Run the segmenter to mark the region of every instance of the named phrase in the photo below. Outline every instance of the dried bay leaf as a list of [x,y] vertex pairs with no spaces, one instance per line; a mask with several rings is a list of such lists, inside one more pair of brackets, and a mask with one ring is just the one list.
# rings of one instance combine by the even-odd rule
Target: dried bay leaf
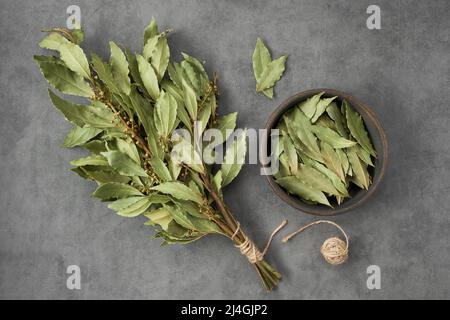
[[372,156],[376,157],[376,153],[375,149],[374,149],[364,125],[361,115],[354,111],[352,107],[344,100],[343,102],[343,106],[345,109],[345,113],[347,121],[347,125],[352,135],[365,150]]
[[127,95],[130,95],[131,84],[129,76],[129,67],[128,62],[125,55],[121,49],[114,42],[110,41],[110,48],[111,56],[110,61],[112,74],[115,81],[123,92]]
[[284,151],[286,155],[288,166],[289,164],[290,172],[294,175],[296,175],[298,170],[298,158],[296,150],[292,141],[289,137],[285,137],[285,139],[283,139],[284,147]]
[[244,164],[247,146],[246,141],[247,134],[245,129],[238,138],[234,140],[232,144],[226,151],[224,159],[224,163],[221,165],[222,179],[222,187],[224,187],[230,183],[238,174]]
[[91,76],[88,61],[82,49],[77,45],[68,41],[67,43],[63,43],[57,48],[60,53],[60,57],[61,59],[69,69],[86,79],[90,79]]
[[333,103],[330,103],[326,109],[326,111],[329,116],[335,123],[337,132],[343,137],[347,139],[348,139],[348,135],[349,136],[345,118],[340,111],[336,103],[332,102]]
[[161,180],[165,182],[172,181],[172,176],[169,170],[165,164],[161,159],[157,157],[153,157],[150,161],[152,168],[156,174]]
[[310,166],[302,164],[299,167],[297,174],[295,174],[298,178],[315,188],[326,193],[330,195],[334,195],[338,196],[342,195],[334,186],[329,178],[325,175],[319,171]]
[[341,163],[339,155],[335,151],[329,144],[323,141],[321,141],[321,146],[322,156],[324,160],[324,164],[328,167],[327,168],[331,170],[338,175],[339,178],[344,182],[345,182],[345,175],[343,169],[342,163]]
[[187,186],[180,182],[165,182],[151,188],[151,189],[165,194],[168,194],[178,199],[192,201],[201,204],[203,201],[201,194],[192,190]]
[[312,125],[311,128],[312,132],[322,141],[326,142],[327,143],[334,148],[346,148],[354,146],[356,142],[348,140],[340,136],[338,133],[331,129],[316,125]]
[[259,81],[256,86],[256,91],[261,92],[274,86],[276,82],[280,79],[285,69],[285,64],[288,56],[281,56],[281,57],[270,62],[264,69],[260,76]]
[[[260,38],[258,38],[256,44],[255,49],[253,53],[252,60],[254,76],[257,83],[260,81],[261,75],[266,66],[272,61],[271,56],[269,51]],[[273,97],[273,87],[272,87],[262,91],[266,96],[272,99]]]
[[141,78],[145,88],[150,97],[156,101],[160,94],[160,92],[157,76],[153,68],[149,62],[141,55],[137,55],[137,60],[139,72]]
[[369,174],[367,170],[367,165],[360,160],[354,148],[350,148],[347,152],[349,161],[351,165],[353,173],[352,180],[355,184],[364,189],[368,189],[368,188],[370,184],[370,178]]
[[304,163],[316,169],[320,172],[324,174],[326,176],[331,180],[335,188],[344,196],[348,196],[348,192],[346,186],[342,181],[336,174],[321,163],[312,159],[305,155],[301,153],[299,153],[300,156],[303,162]]
[[114,114],[98,101],[94,101],[92,106],[86,106],[70,102],[59,97],[50,90],[49,91],[50,98],[54,105],[63,115],[69,121],[80,127],[88,126],[101,129],[115,127]]
[[359,158],[365,163],[370,166],[374,167],[374,165],[372,161],[371,156],[366,150],[359,145],[355,146],[354,147],[356,152]]
[[63,144],[64,147],[70,148],[82,145],[92,139],[103,131],[104,130],[90,127],[80,127],[75,125],[69,132],[66,137]]
[[147,174],[144,169],[127,155],[119,151],[109,151],[100,153],[108,160],[109,165],[120,173],[124,175],[130,176],[134,176],[147,177]]
[[298,105],[298,107],[309,119],[313,118],[313,117],[316,112],[317,108],[317,104],[320,100],[321,96],[325,93],[323,92],[320,93],[309,98],[303,102]]
[[111,182],[100,185],[92,195],[97,198],[101,199],[103,201],[110,201],[114,199],[118,199],[127,198],[133,196],[144,196],[141,192],[135,188],[127,184],[112,182]]
[[278,184],[279,184],[289,192],[298,196],[305,200],[314,201],[331,207],[331,206],[327,198],[323,192],[309,185],[302,180],[294,176],[288,176],[276,180]]
[[43,75],[48,82],[48,83],[61,92],[67,94],[85,97],[91,97],[94,93],[88,83],[79,75],[72,71],[63,64],[62,61],[54,57],[40,56],[35,55],[34,59],[38,65]]
[[149,197],[141,196],[137,196],[135,197],[130,197],[122,199],[117,200],[108,205],[108,209],[109,208],[115,211],[118,215],[126,217],[135,217],[145,212],[149,208],[151,204],[151,200]]
[[316,110],[313,117],[311,118],[311,122],[314,123],[315,123],[320,116],[324,113],[326,109],[329,105],[336,97],[335,95],[334,97],[321,99],[319,101],[316,105]]

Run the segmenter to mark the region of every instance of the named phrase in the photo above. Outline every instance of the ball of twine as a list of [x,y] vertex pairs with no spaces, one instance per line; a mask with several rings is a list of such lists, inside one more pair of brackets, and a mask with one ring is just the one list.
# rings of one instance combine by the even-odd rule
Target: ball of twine
[[340,226],[335,223],[331,221],[325,220],[320,220],[311,223],[284,237],[282,241],[286,242],[294,236],[315,225],[324,223],[333,225],[339,229],[343,234],[345,238],[345,241],[337,237],[327,238],[322,245],[320,251],[326,262],[333,265],[338,265],[343,263],[348,260],[348,254],[349,242],[348,237],[344,230]]

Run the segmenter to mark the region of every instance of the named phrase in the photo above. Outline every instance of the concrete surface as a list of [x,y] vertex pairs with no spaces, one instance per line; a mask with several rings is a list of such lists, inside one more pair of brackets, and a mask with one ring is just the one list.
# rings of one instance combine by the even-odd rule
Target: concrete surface
[[[422,1],[167,1],[9,1],[1,0],[0,39],[0,98],[1,103],[0,132],[0,298],[65,299],[114,298],[177,298],[332,299],[449,298],[450,135],[449,130],[450,42],[450,2],[446,0]],[[319,227],[300,236],[286,246],[277,237],[268,258],[285,275],[278,290],[269,294],[263,291],[254,271],[225,238],[209,237],[188,246],[159,247],[159,241],[149,239],[154,232],[142,224],[143,219],[127,219],[117,216],[103,204],[89,196],[95,186],[68,172],[69,161],[83,154],[81,150],[60,149],[61,144],[69,126],[49,102],[45,83],[31,57],[40,51],[37,45],[42,36],[40,28],[65,25],[67,8],[71,3],[81,6],[82,24],[88,34],[83,47],[106,56],[110,38],[140,51],[143,29],[153,15],[162,27],[173,27],[176,31],[170,38],[173,57],[178,58],[181,50],[207,60],[207,70],[220,73],[221,112],[239,111],[239,126],[261,128],[272,110],[282,101],[297,92],[308,88],[329,87],[352,93],[372,107],[384,126],[390,141],[390,166],[385,180],[376,196],[363,206],[334,220],[342,225],[351,236],[351,257],[347,264],[337,267],[328,266],[318,253],[322,241],[336,232],[328,226]],[[314,219],[285,205],[272,191],[256,165],[247,165],[240,176],[225,193],[227,202],[256,242],[263,245],[270,231],[285,217],[291,222],[284,233]],[[264,39],[274,55],[289,54],[286,73],[276,88],[274,102],[254,93],[251,56],[258,35]],[[67,290],[66,285],[66,267],[74,264],[81,267],[81,290]],[[368,30],[366,9],[371,3],[381,6],[381,30]],[[381,269],[381,290],[369,290],[366,286],[368,265],[378,265]]]

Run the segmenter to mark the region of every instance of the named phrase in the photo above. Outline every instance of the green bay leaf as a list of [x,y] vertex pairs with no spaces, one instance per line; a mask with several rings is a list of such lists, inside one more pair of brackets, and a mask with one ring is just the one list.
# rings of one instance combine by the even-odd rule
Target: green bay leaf
[[288,56],[281,56],[281,57],[272,61],[266,66],[261,74],[259,81],[256,86],[256,92],[260,92],[270,88],[274,86],[276,82],[280,79],[285,69],[285,64]]
[[368,134],[364,126],[364,123],[361,115],[354,111],[352,107],[344,100],[343,102],[343,106],[345,109],[345,113],[347,121],[347,125],[352,135],[365,150],[371,155],[375,157],[377,156],[376,152],[371,142]]
[[244,130],[237,139],[235,139],[231,145],[226,151],[223,164],[221,165],[222,179],[222,188],[228,185],[239,173],[244,163],[247,149],[246,138],[247,137],[246,130]]
[[201,194],[192,190],[187,186],[180,182],[176,181],[177,182],[165,182],[155,186],[150,189],[166,194],[168,194],[178,199],[192,201],[202,205],[203,199]]
[[90,127],[84,127],[74,126],[67,135],[64,141],[63,147],[71,148],[85,144],[87,142],[92,139],[104,130]]
[[316,125],[312,125],[311,128],[312,132],[322,141],[327,143],[334,148],[338,149],[339,148],[346,148],[354,146],[357,142],[351,141],[340,136],[338,133],[331,129]]
[[34,59],[38,65],[43,75],[48,82],[48,83],[61,92],[67,94],[85,97],[90,97],[95,94],[87,82],[80,76],[66,67],[60,60],[54,57],[40,56],[34,56]]
[[100,153],[108,160],[109,165],[120,173],[124,175],[130,176],[134,176],[147,177],[147,174],[144,169],[133,160],[127,155],[119,151],[108,151]]
[[290,193],[298,196],[303,199],[320,203],[331,207],[331,206],[327,198],[323,192],[309,185],[302,180],[294,176],[287,176],[289,177],[284,177],[276,180],[276,182],[284,188]]
[[110,201],[114,199],[119,199],[126,198],[134,196],[144,196],[141,192],[135,188],[127,184],[112,182],[111,182],[100,185],[92,195],[97,198],[101,199],[103,201]]

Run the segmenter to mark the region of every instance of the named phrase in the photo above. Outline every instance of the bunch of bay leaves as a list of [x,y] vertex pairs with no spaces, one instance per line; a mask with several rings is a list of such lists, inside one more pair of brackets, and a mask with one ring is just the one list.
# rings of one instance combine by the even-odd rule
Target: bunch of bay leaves
[[280,139],[277,150],[279,162],[279,170],[274,176],[277,183],[290,193],[297,196],[303,201],[309,204],[319,204],[332,207],[333,202],[340,204],[350,196],[349,190],[353,186],[362,189],[368,189],[371,183],[371,177],[369,173],[369,166],[374,167],[373,160],[377,155],[360,114],[356,112],[348,102],[343,99],[339,106],[335,97],[323,98],[323,92],[313,96],[287,111],[282,117],[277,126],[280,131]]
[[[222,190],[237,176],[242,166],[246,151],[246,131],[235,139],[225,153],[225,162],[218,168],[199,159],[193,136],[179,135],[175,140],[172,135],[176,129],[183,129],[189,133],[197,129],[200,134],[208,128],[215,128],[223,133],[220,143],[224,143],[236,126],[236,112],[220,116],[217,112],[217,81],[209,78],[202,61],[183,53],[181,62],[170,62],[169,31],[159,32],[157,23],[153,19],[144,32],[144,45],[141,53],[136,54],[110,41],[110,57],[107,63],[94,53],[89,60],[80,46],[85,34],[80,30],[71,31],[63,28],[48,29],[49,34],[39,43],[40,47],[50,50],[52,55],[38,55],[34,57],[43,75],[51,86],[64,94],[86,98],[84,104],[74,103],[49,90],[50,98],[54,105],[73,126],[64,141],[66,147],[80,147],[91,153],[85,157],[71,161],[74,171],[83,178],[94,181],[99,185],[92,196],[109,203],[108,207],[121,216],[131,218],[142,216],[148,219],[145,225],[156,227],[156,237],[161,238],[163,244],[186,244],[212,234],[227,236],[237,247],[248,239],[224,201]],[[253,263],[267,290],[276,286],[281,276],[263,258]]]

